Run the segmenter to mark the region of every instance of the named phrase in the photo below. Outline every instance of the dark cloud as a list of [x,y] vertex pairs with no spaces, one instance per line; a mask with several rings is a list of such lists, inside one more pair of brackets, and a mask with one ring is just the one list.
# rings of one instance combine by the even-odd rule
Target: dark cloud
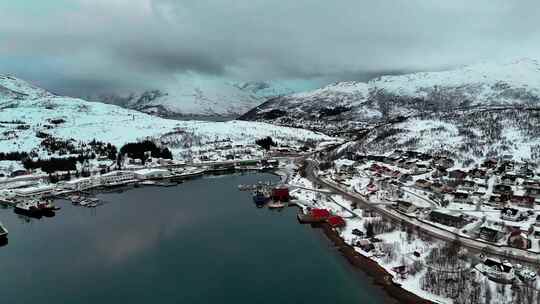
[[[507,60],[519,57],[536,57],[540,52],[540,28],[535,24],[540,16],[540,2],[529,0],[518,1],[488,0],[468,1],[464,0],[446,1],[415,0],[405,1],[382,0],[376,1],[356,0],[344,1],[301,0],[289,1],[252,0],[248,1],[214,0],[80,0],[44,2],[40,0],[21,0],[21,4],[0,4],[0,73],[12,73],[46,85],[53,90],[72,93],[79,92],[117,90],[155,86],[175,74],[187,71],[244,80],[325,77],[331,79],[362,80],[385,73],[424,70],[436,70],[483,60]],[[39,5],[39,9],[27,9]]]

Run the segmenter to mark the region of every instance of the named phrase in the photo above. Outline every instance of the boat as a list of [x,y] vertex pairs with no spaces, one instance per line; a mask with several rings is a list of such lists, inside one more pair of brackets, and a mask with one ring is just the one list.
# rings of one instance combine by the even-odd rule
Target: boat
[[37,204],[39,209],[43,211],[44,212],[54,211],[57,210],[57,209],[54,204],[50,201],[46,200],[47,201],[39,201]]
[[144,181],[140,182],[140,186],[141,185],[149,186],[156,185],[156,182],[155,181],[147,180],[148,181]]
[[38,207],[40,210],[42,215],[46,216],[47,217],[51,217],[55,216],[55,211],[59,209],[60,208],[55,207],[55,205],[50,201],[41,201],[37,203]]
[[156,186],[165,187],[170,187],[177,186],[178,184],[177,182],[167,181],[159,181],[155,183]]
[[91,203],[92,205],[92,201],[90,199],[86,199],[80,202],[80,206],[86,207],[90,205]]
[[76,205],[77,204],[79,204],[82,200],[83,198],[81,196],[77,195],[73,195],[69,197],[71,198],[70,199],[72,203]]
[[8,234],[8,230],[7,229],[3,224],[4,223],[0,222],[0,240],[6,239]]
[[286,205],[286,204],[280,201],[273,201],[269,203],[268,206],[269,209],[281,209],[287,206]]
[[25,202],[17,203],[15,206],[14,211],[19,214],[38,217],[41,217],[43,210],[39,207],[37,202],[35,201],[27,201]]
[[91,198],[87,201],[89,201],[89,204],[86,206],[89,208],[94,208],[100,205],[100,200],[97,198]]
[[253,196],[253,201],[256,205],[261,207],[265,205],[270,199],[270,198],[261,191],[256,191]]

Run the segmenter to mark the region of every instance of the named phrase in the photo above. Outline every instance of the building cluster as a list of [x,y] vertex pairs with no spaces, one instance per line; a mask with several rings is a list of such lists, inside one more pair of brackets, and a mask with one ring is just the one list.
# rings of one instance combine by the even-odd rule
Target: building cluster
[[[359,193],[393,202],[395,210],[416,217],[429,224],[455,231],[464,236],[503,246],[540,251],[540,215],[537,214],[540,209],[540,175],[537,164],[512,160],[509,156],[496,159],[487,159],[474,167],[464,168],[458,166],[456,161],[450,157],[433,155],[421,152],[397,150],[388,155],[362,155],[350,152],[344,156],[348,161],[340,160],[339,164],[330,168],[334,181],[353,188]],[[361,179],[369,180],[362,187],[356,186]]]

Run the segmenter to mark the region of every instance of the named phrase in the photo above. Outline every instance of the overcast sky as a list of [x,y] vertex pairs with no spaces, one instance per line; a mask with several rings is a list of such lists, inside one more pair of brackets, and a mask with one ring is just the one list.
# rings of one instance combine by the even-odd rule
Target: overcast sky
[[324,0],[54,0],[0,0],[0,73],[11,74],[30,80],[56,92],[74,94],[151,87],[175,74],[187,71],[242,80],[325,77],[348,80],[364,76],[399,71],[434,70],[481,61],[504,60],[525,57],[540,58],[540,0],[459,0],[445,1],[423,0],[338,0],[332,1]]

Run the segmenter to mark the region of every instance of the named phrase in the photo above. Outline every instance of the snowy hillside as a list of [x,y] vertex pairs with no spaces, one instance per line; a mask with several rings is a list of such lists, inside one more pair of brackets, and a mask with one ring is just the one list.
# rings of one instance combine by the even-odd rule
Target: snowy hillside
[[85,101],[80,99],[56,96],[16,78],[0,76],[0,85],[4,88],[5,94],[0,95],[0,152],[35,152],[39,155],[46,153],[40,145],[45,135],[50,135],[60,139],[67,140],[72,139],[76,142],[88,142],[94,139],[119,146],[127,142],[148,137],[159,139],[165,134],[169,137],[173,134],[188,134],[192,137],[197,137],[197,144],[202,144],[206,141],[229,139],[239,143],[253,143],[255,139],[265,136],[271,136],[278,139],[294,141],[317,140],[327,138],[313,132],[281,127],[260,123],[234,121],[225,123],[168,120],[112,105]]
[[396,76],[384,76],[365,83],[357,82],[337,83],[318,90],[273,99],[245,114],[241,119],[252,120],[268,120],[278,122],[283,119],[300,118],[309,119],[344,120],[376,120],[416,113],[451,110],[476,106],[486,106],[515,104],[526,105],[537,105],[540,101],[540,64],[536,60],[522,59],[507,63],[500,64],[488,63],[473,65],[449,71],[418,73]]
[[470,163],[483,157],[498,156],[509,154],[522,159],[540,159],[540,124],[538,112],[540,105],[540,65],[536,60],[523,59],[502,64],[484,63],[441,72],[418,73],[398,76],[384,76],[365,83],[339,83],[314,91],[273,99],[245,114],[241,119],[270,122],[282,125],[303,125],[312,129],[342,134],[343,130],[349,130],[352,137],[358,136],[359,131],[372,130],[364,134],[355,149],[381,153],[398,149],[409,149],[434,152],[446,151],[464,163]]
[[261,104],[268,98],[278,96],[287,95],[301,91],[310,90],[318,86],[319,82],[294,80],[287,81],[251,82],[238,83],[221,78],[204,76],[190,73],[183,75],[177,75],[174,81],[159,85],[158,89],[118,96],[114,95],[93,97],[92,100],[102,101],[151,114],[164,117],[199,116],[213,116],[236,117]]
[[9,93],[3,96],[4,99],[15,96],[33,99],[43,97],[50,97],[55,96],[51,93],[50,93],[43,89],[34,86],[24,81],[19,79],[12,76],[0,75],[0,99],[2,96],[2,92]]

